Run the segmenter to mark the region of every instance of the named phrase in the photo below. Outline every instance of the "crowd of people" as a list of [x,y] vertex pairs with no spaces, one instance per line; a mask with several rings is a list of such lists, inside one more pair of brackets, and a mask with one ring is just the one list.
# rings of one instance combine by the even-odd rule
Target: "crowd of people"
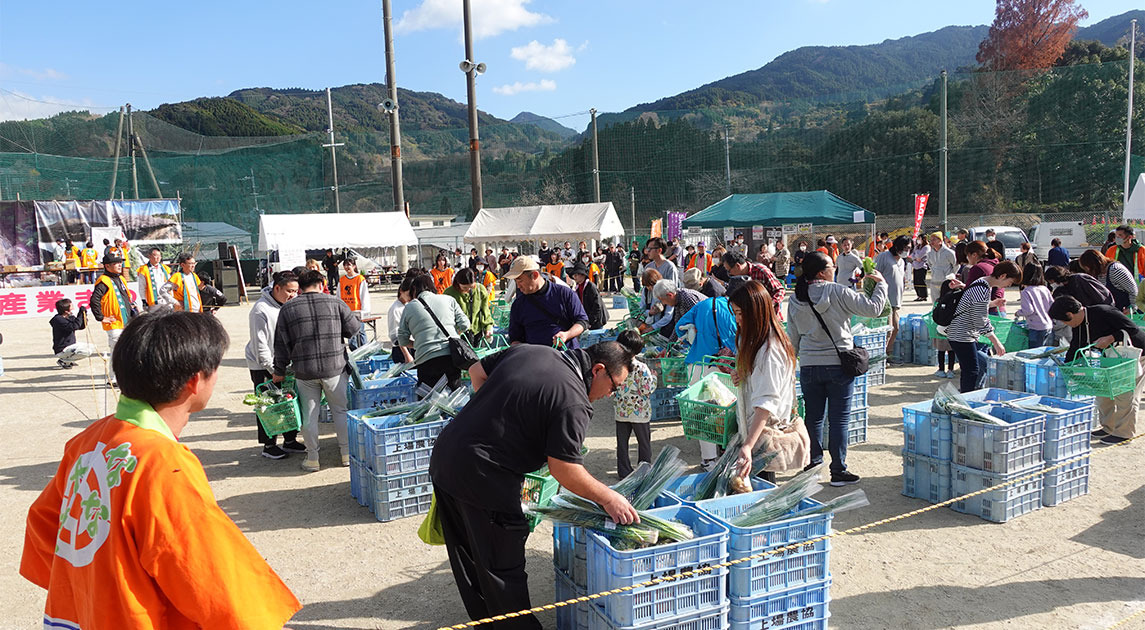
[[[1068,360],[1090,347],[1135,348],[1139,368],[1134,390],[1097,402],[1098,440],[1116,444],[1134,435],[1138,402],[1145,388],[1145,335],[1130,316],[1141,304],[1142,251],[1128,225],[1120,227],[1109,250],[1083,252],[1075,261],[1056,243],[1046,267],[1027,247],[1012,261],[995,243],[933,233],[924,239],[884,236],[867,248],[875,267],[865,266],[851,239],[827,236],[810,252],[807,244],[764,243],[751,259],[741,238],[708,251],[702,241],[686,247],[656,237],[628,249],[612,244],[598,251],[543,248],[538,257],[472,251],[468,262],[457,267],[443,251],[432,269],[407,272],[387,316],[393,360],[416,365],[418,382],[460,387],[463,370],[472,382],[473,397],[439,436],[430,461],[437,520],[465,608],[473,619],[530,607],[524,564],[528,526],[519,504],[523,475],[546,465],[562,487],[598,503],[619,524],[639,519],[628,501],[586,471],[581,450],[597,399],[614,398],[618,478],[631,474],[630,439],[635,434],[637,462],[651,462],[650,400],[657,379],[639,358],[649,331],[685,345],[687,382],[694,385],[716,371],[729,374],[738,396],[736,470],[747,476],[757,453],[774,454],[763,475],[810,469],[829,457],[830,485],[845,486],[861,480],[847,465],[847,433],[853,380],[865,370],[856,360],[852,317],[887,317],[896,327],[909,282],[918,301],[953,302],[935,376],[952,378],[957,358],[962,392],[982,387],[986,352],[1005,353],[988,316],[1006,311],[1005,288],[1020,286],[1018,315],[1027,321],[1031,344],[1068,342]],[[280,624],[298,610],[299,603],[212,500],[201,466],[176,440],[191,414],[208,404],[228,338],[218,321],[204,312],[206,286],[194,272],[195,257],[181,254],[171,268],[154,249],[137,269],[138,303],[128,295],[121,252],[107,252],[88,307],[107,332],[112,366],[123,390],[117,411],[71,440],[56,475],[30,510],[21,574],[50,591],[45,619],[62,628],[89,624],[92,613],[125,619],[163,613],[198,625],[241,626],[253,619]],[[270,437],[256,421],[263,456],[274,459],[300,452],[306,472],[319,470],[318,411],[326,399],[344,467],[350,463],[347,434],[348,348],[362,342],[371,296],[353,258],[343,258],[332,276],[324,260],[274,274],[251,308],[245,358],[253,386],[282,382],[293,373],[303,413],[301,430]],[[93,543],[82,551],[58,536],[82,490],[76,485],[97,458],[115,477],[87,531]],[[579,337],[609,321],[601,293],[621,290],[626,263],[643,310],[616,339],[580,348]],[[51,323],[58,362],[68,368],[83,351],[74,334],[88,325],[87,309],[61,299]],[[496,331],[491,309],[500,285],[508,298],[507,349],[473,363],[455,352],[458,339],[481,345]],[[224,602],[191,572],[202,570],[242,580],[250,595],[242,602]],[[175,571],[169,581],[146,578],[157,548],[168,549]],[[74,587],[113,577],[98,608]],[[717,444],[700,442],[700,465],[707,471],[721,454]],[[802,419],[795,412],[795,382],[800,383],[805,409]],[[186,475],[162,474],[174,460]],[[521,617],[519,627],[540,627],[532,617]]]

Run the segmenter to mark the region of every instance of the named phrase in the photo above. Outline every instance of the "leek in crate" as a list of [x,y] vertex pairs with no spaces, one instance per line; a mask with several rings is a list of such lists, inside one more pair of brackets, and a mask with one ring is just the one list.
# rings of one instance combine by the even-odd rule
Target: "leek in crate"
[[772,492],[766,494],[754,504],[746,508],[737,516],[728,521],[736,527],[752,527],[768,523],[783,518],[802,501],[821,490],[820,477],[822,472],[823,463],[801,473]]

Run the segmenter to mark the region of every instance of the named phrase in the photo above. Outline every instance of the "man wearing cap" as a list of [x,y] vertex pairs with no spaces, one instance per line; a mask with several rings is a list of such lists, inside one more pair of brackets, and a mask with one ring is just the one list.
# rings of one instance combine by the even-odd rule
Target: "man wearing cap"
[[152,247],[148,254],[148,263],[138,268],[138,291],[142,306],[149,311],[162,304],[161,289],[171,279],[171,271],[170,267],[162,263],[162,255],[158,247]]
[[128,321],[138,313],[122,277],[123,259],[116,254],[104,255],[102,262],[105,271],[96,282],[90,298],[89,305],[92,316],[101,323],[108,336],[109,352],[113,350]]
[[685,269],[698,268],[706,274],[710,273],[712,266],[712,258],[711,254],[705,251],[705,242],[701,241],[696,244],[696,248],[695,252],[689,255]]
[[837,261],[840,252],[838,242],[833,235],[828,234],[825,241],[826,242],[828,251],[833,263]]
[[196,261],[193,255],[185,252],[180,254],[175,261],[179,267],[179,271],[173,274],[161,290],[161,298],[164,303],[170,305],[176,310],[192,312],[202,312],[202,298],[200,292],[204,284],[194,271],[195,269]]
[[514,261],[505,277],[514,282],[518,293],[511,305],[508,335],[511,344],[565,345],[571,348],[579,348],[576,338],[588,327],[588,316],[576,293],[570,288],[548,280],[543,276],[536,261],[527,256],[521,256]]

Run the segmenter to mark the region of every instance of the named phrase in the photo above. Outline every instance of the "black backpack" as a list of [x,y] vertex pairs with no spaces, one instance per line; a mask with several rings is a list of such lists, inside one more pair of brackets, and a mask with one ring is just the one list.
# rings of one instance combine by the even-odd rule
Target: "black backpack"
[[954,289],[941,296],[935,304],[931,314],[932,319],[936,325],[943,326],[948,326],[952,322],[965,289]]

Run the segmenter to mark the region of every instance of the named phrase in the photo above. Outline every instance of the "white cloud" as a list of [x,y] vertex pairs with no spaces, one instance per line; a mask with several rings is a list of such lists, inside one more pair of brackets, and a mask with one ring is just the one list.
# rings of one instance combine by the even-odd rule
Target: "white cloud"
[[95,114],[101,114],[112,108],[96,106],[88,99],[77,101],[69,99],[47,96],[36,98],[22,92],[2,90],[0,94],[0,121],[45,118],[66,111],[89,111]]
[[554,72],[570,67],[576,63],[572,47],[563,39],[557,38],[550,47],[534,40],[524,46],[511,48],[510,56],[514,59],[525,62],[526,69],[547,72]]
[[68,79],[67,75],[52,68],[25,68],[14,66],[0,62],[0,77],[24,77],[39,81]]
[[[552,22],[553,18],[545,14],[529,11],[526,7],[532,0],[474,0],[471,5],[474,37],[480,39],[495,36],[501,33]],[[396,29],[400,33],[462,26],[462,3],[458,0],[422,0],[420,5],[413,9],[405,11],[396,23]]]
[[512,96],[522,92],[547,91],[555,91],[557,86],[555,81],[547,79],[542,79],[541,81],[524,83],[520,82],[494,87],[493,92],[506,96]]

